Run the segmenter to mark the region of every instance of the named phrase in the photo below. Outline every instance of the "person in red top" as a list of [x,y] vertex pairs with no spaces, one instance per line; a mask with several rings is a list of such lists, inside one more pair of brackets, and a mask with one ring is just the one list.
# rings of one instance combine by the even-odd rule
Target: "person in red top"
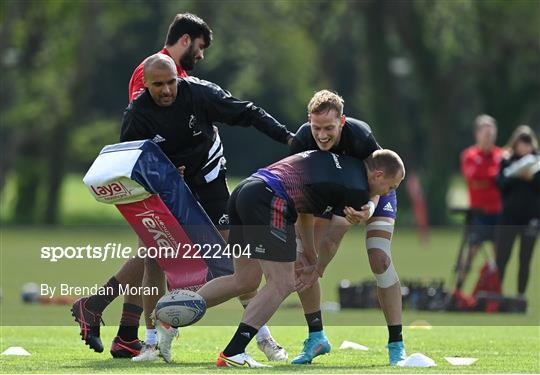
[[496,224],[498,224],[501,210],[501,197],[496,182],[500,162],[503,158],[504,150],[495,145],[497,127],[495,119],[488,115],[484,114],[477,117],[475,121],[475,132],[476,144],[464,150],[461,155],[461,171],[468,188],[470,203],[470,224],[468,240],[469,251],[463,260],[458,275],[456,290],[460,291],[470,268],[472,260],[485,241],[494,241]]
[[[212,39],[212,31],[202,19],[190,13],[177,14],[169,27],[164,48],[158,52],[169,56],[175,61],[178,76],[183,78],[188,77],[187,71],[192,70],[198,61],[204,59],[204,50],[210,46]],[[135,69],[129,82],[129,101],[131,102],[145,91],[143,68],[145,59]]]

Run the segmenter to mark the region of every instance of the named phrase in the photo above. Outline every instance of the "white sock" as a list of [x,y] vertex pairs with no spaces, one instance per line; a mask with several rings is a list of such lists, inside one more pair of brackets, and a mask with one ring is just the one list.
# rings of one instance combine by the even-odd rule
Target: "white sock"
[[156,345],[157,343],[157,330],[155,329],[148,329],[147,327],[146,331],[145,340],[145,344],[152,345]]
[[268,329],[267,325],[263,325],[259,330],[256,336],[256,341],[259,342],[271,337],[271,334],[269,328]]

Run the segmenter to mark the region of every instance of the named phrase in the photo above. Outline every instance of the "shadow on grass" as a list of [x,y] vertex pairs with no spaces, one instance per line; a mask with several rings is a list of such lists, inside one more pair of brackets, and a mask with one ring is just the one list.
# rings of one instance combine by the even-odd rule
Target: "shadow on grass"
[[[75,372],[86,369],[90,373],[95,371],[100,372],[106,369],[110,372],[116,372],[128,369],[133,372],[143,372],[145,368],[151,372],[178,372],[179,368],[191,372],[196,372],[213,373],[225,369],[218,369],[215,364],[209,361],[182,361],[167,363],[162,361],[142,362],[135,363],[128,359],[109,359],[102,360],[85,360],[75,363],[63,364],[60,368],[67,370],[71,370]],[[278,364],[272,367],[263,369],[256,369],[242,368],[242,372],[246,371],[288,373],[298,372],[305,373],[325,373],[354,372],[377,369],[388,369],[388,365],[364,365],[360,364],[356,365],[346,365],[340,366],[319,364],[305,365]],[[238,370],[238,368],[230,368],[230,371]],[[229,371],[229,369],[224,370]]]

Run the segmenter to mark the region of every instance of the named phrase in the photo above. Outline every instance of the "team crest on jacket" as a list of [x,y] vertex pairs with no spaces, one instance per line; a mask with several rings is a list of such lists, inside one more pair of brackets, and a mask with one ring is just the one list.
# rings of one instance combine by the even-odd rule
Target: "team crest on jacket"
[[201,134],[201,132],[197,126],[197,120],[195,116],[195,115],[192,114],[190,117],[188,125],[190,129],[191,129],[193,133],[192,136],[196,136],[200,134]]
[[218,221],[220,225],[228,225],[229,223],[229,218],[228,214],[223,214],[219,220],[220,221]]

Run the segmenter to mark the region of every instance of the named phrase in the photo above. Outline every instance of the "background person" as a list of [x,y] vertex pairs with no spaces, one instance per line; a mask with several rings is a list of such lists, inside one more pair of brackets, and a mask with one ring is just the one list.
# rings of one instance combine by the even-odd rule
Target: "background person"
[[494,118],[485,114],[477,116],[474,124],[476,144],[464,150],[461,155],[461,171],[467,185],[470,203],[470,224],[468,242],[468,250],[459,261],[457,282],[453,297],[457,299],[466,299],[461,291],[471,266],[472,261],[484,242],[489,241],[493,242],[495,237],[495,229],[500,219],[501,205],[500,193],[495,180],[499,170],[499,164],[503,156],[503,149],[495,145],[497,126]]
[[[517,289],[519,297],[524,298],[529,276],[530,266],[533,252],[540,229],[540,160],[537,137],[529,126],[523,125],[517,128],[510,138],[506,146],[510,156],[502,160],[497,178],[497,183],[502,193],[502,215],[496,243],[496,261],[502,283],[516,237],[520,236],[518,284]],[[507,172],[526,156],[535,156],[535,164],[514,175],[508,176]]]

